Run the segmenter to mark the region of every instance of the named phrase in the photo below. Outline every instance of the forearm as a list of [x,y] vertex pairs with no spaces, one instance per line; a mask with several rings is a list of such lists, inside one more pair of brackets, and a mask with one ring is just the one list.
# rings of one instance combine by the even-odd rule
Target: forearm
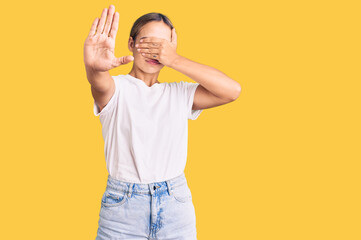
[[240,84],[236,81],[230,78],[225,74],[217,69],[206,65],[195,62],[182,56],[178,55],[173,62],[170,67],[177,71],[178,71],[192,79],[197,82],[209,91],[218,97],[229,100],[235,99],[239,96],[241,89]]
[[110,75],[109,71],[99,72],[101,71],[95,71],[88,67],[85,67],[87,76],[87,78],[92,87],[98,91],[100,91],[100,92],[106,89],[107,84],[109,84],[112,79],[111,75]]

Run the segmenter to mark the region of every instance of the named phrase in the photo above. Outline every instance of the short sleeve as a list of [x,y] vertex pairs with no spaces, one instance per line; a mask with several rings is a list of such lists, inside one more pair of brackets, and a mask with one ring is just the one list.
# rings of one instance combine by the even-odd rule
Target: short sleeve
[[188,119],[192,120],[196,120],[200,114],[203,110],[203,109],[196,110],[192,110],[192,108],[194,100],[194,96],[197,88],[200,84],[198,83],[184,82],[182,81],[184,85],[185,94],[186,98],[187,111]]
[[95,102],[95,100],[94,99],[93,106],[93,112],[95,116],[100,116],[112,111],[115,107],[117,105],[119,94],[119,79],[116,78],[116,76],[112,76],[112,78],[115,84],[115,90],[112,96],[108,102],[105,106],[100,112],[99,109],[99,108]]

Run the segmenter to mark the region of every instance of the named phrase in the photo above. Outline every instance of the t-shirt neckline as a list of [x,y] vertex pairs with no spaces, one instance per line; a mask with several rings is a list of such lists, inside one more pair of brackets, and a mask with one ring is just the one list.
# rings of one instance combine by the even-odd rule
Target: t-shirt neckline
[[142,80],[132,76],[133,75],[128,74],[124,75],[129,79],[136,83],[137,84],[146,88],[150,89],[154,88],[158,86],[160,86],[164,83],[155,83],[151,86],[147,86],[145,82]]

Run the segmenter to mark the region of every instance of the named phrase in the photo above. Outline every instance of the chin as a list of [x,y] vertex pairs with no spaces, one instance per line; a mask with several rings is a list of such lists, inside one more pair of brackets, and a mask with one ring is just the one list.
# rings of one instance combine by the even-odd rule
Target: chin
[[158,68],[160,67],[156,68],[158,69],[146,67],[143,67],[141,68],[143,72],[150,74],[159,73],[162,68]]
[[160,71],[164,66],[163,64],[155,65],[151,65],[146,62],[144,64],[138,65],[142,70],[143,71],[147,73],[155,73]]

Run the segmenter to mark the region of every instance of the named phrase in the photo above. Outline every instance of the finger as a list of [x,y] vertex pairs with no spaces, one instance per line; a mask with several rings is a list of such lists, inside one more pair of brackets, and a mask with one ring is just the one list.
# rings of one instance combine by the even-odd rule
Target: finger
[[177,35],[174,27],[172,30],[172,33],[171,42],[175,44],[177,43]]
[[107,19],[106,22],[104,30],[104,34],[108,36],[109,36],[109,33],[113,19],[114,11],[115,11],[115,7],[112,5],[110,5],[108,11]]
[[98,26],[97,33],[101,34],[103,32],[104,26],[105,21],[107,12],[107,8],[104,8],[102,12],[100,20]]
[[154,48],[156,49],[160,47],[162,45],[158,42],[159,43],[152,42],[148,42],[150,43],[140,43],[136,45],[139,45],[135,47],[140,48]]
[[159,43],[165,40],[165,39],[154,37],[145,37],[140,40],[141,43],[150,42],[155,42]]
[[158,57],[158,55],[154,53],[142,53],[142,56],[153,59],[157,59]]
[[134,57],[130,55],[129,56],[125,56],[118,58],[115,59],[113,63],[114,68],[115,67],[119,67],[118,66],[126,64],[134,60]]
[[97,17],[93,22],[93,23],[90,30],[89,35],[90,37],[94,35],[96,31],[97,25],[99,20]]
[[159,49],[138,49],[140,50],[137,49],[138,52],[143,53],[152,53],[159,54]]
[[112,26],[110,33],[110,37],[114,39],[116,38],[117,31],[118,31],[119,18],[119,14],[117,11],[114,15]]

